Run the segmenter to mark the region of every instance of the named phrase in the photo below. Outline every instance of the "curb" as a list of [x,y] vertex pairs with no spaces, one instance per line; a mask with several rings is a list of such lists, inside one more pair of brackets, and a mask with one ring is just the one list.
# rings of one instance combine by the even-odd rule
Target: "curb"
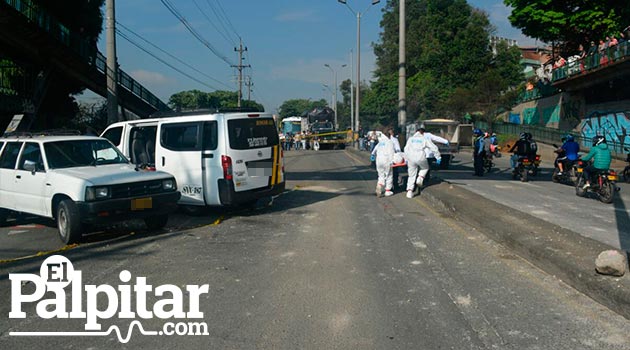
[[485,198],[442,179],[440,184],[431,185],[422,191],[421,196],[427,200],[439,211],[459,221],[476,228],[493,240],[503,245],[548,274],[552,275],[624,317],[630,320],[630,278],[626,276],[622,277],[607,276],[599,274],[595,271],[595,260],[602,251],[614,248],[607,245],[543,220]]

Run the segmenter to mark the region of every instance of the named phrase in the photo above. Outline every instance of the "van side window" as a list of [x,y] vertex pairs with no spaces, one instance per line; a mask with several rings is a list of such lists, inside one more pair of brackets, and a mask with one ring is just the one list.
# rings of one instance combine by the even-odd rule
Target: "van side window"
[[162,147],[175,151],[192,151],[200,149],[199,134],[199,123],[173,123],[162,125],[160,141]]
[[116,127],[109,129],[101,136],[111,141],[116,146],[120,145],[123,127],[122,126],[120,127]]
[[216,121],[208,121],[203,123],[203,136],[202,140],[203,146],[203,150],[216,150],[218,145],[218,138],[217,131],[218,125]]
[[39,144],[30,142],[25,145],[21,155],[18,167],[19,170],[26,170],[24,166],[26,162],[31,162],[29,163],[34,164],[37,172],[44,172],[44,167],[43,163],[42,154]]
[[21,142],[8,142],[3,152],[0,156],[0,168],[9,169],[15,169],[15,167],[17,160],[22,144]]

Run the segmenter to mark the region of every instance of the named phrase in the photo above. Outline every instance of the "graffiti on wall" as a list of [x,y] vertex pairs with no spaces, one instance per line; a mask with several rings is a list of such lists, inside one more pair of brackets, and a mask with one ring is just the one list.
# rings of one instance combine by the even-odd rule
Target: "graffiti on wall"
[[525,125],[537,125],[539,122],[538,114],[537,112],[537,108],[535,107],[533,108],[527,108],[522,111],[523,118],[522,118],[524,126]]
[[622,112],[598,112],[592,113],[584,118],[580,124],[579,129],[587,144],[595,135],[604,135],[610,146],[613,146],[615,151],[621,153],[624,146],[630,145],[630,111]]

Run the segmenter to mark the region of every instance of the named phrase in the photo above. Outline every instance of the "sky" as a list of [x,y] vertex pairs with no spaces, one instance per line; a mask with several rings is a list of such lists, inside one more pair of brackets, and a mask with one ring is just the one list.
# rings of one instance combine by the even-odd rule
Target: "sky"
[[[322,85],[334,86],[334,71],[337,76],[337,83],[350,78],[352,65],[356,72],[357,12],[361,13],[361,81],[370,81],[375,65],[375,58],[371,44],[378,41],[381,30],[379,25],[386,0],[372,6],[371,0],[347,0],[348,7],[334,0],[166,0],[202,40],[197,39],[161,0],[118,1],[116,3],[116,19],[119,24],[118,29],[142,47],[190,76],[183,75],[135,46],[121,36],[117,36],[117,54],[120,67],[166,103],[174,92],[196,89],[205,91],[238,89],[237,70],[231,66],[238,63],[238,54],[235,50],[241,38],[247,50],[244,54],[243,64],[252,66],[243,69],[244,75],[250,77],[253,84],[251,98],[264,105],[267,112],[276,113],[279,106],[286,100],[299,98],[317,100],[322,99],[331,100],[332,92]],[[528,46],[536,43],[510,25],[507,18],[510,12],[501,0],[468,0],[469,4],[486,11],[499,36],[517,40],[520,45]],[[105,29],[99,40],[99,48],[105,55]],[[86,101],[95,100],[94,94],[86,93],[79,99]],[[152,44],[187,64],[185,65],[157,49]],[[244,85],[243,95],[246,100],[248,96]],[[128,29],[141,36],[136,38]]]

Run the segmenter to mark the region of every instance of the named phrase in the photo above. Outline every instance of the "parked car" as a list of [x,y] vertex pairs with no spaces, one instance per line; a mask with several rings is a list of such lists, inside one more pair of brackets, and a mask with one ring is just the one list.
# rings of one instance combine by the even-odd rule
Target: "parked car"
[[178,112],[165,117],[118,122],[107,127],[102,136],[110,140],[122,153],[130,158],[137,166],[166,171],[174,175],[180,186],[182,195],[179,204],[190,213],[196,213],[206,206],[251,206],[260,198],[279,194],[285,190],[283,155],[275,122],[271,114],[254,112],[250,113],[234,112],[224,113],[213,111]]
[[80,241],[85,224],[105,223],[138,218],[144,219],[149,229],[159,229],[165,226],[168,220],[168,214],[177,208],[176,203],[180,197],[175,178],[168,173],[143,171],[134,165],[106,139],[92,136],[22,134],[24,135],[0,137],[0,223],[4,223],[10,210],[56,219],[60,239],[67,244]]

